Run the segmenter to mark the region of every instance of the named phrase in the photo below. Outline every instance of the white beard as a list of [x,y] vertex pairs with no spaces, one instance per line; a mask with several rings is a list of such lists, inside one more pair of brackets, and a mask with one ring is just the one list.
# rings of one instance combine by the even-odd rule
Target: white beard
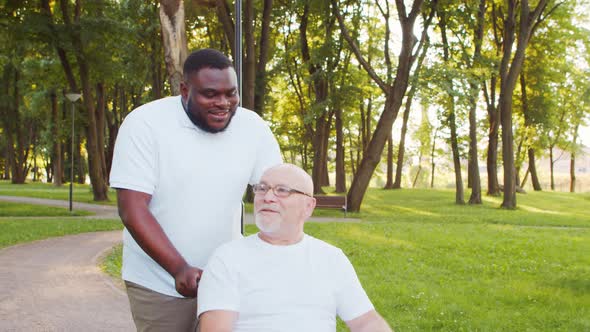
[[261,219],[264,219],[264,217],[256,215],[255,217],[255,221],[256,225],[262,233],[273,234],[271,233],[276,233],[281,227],[281,222],[279,221],[262,222]]

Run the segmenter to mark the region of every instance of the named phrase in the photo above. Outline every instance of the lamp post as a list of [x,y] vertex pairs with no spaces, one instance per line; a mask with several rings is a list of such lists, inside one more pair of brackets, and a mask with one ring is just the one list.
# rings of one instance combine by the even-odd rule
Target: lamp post
[[[239,106],[243,105],[242,104],[242,23],[241,19],[242,13],[242,0],[235,0],[234,3],[235,23],[235,27],[234,44],[235,53],[234,66],[236,71],[238,87],[238,93],[240,97]],[[240,226],[241,235],[245,235],[244,223],[244,204],[242,201],[242,206]],[[247,186],[248,190],[250,189],[250,186]]]
[[75,116],[75,102],[80,99],[82,95],[77,93],[69,93],[65,94],[66,98],[71,101],[72,105],[71,117],[72,123],[71,138],[71,156],[70,154],[71,160],[70,180],[69,193],[69,211],[72,212],[73,202],[73,193],[74,171],[74,151],[75,119],[74,114]]

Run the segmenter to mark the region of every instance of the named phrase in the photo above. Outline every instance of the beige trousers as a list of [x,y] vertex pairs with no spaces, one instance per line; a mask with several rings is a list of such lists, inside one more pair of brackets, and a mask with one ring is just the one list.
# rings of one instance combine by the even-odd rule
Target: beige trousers
[[132,314],[138,332],[193,332],[197,331],[197,298],[179,298],[166,295],[156,292],[131,282],[125,281]]

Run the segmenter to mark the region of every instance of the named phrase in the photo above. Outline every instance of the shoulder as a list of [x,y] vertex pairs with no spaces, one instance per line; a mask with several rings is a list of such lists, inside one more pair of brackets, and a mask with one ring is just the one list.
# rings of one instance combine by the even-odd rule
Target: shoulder
[[342,250],[339,248],[322,240],[316,238],[312,236],[305,234],[310,247],[314,252],[314,254],[320,254],[323,256],[327,256],[327,258],[346,258],[346,257]]
[[268,127],[268,124],[260,115],[253,111],[242,107],[239,107],[236,113],[236,119],[244,125],[256,128],[264,127]]
[[124,124],[129,125],[136,125],[153,123],[160,125],[162,121],[166,121],[168,119],[173,119],[175,114],[174,109],[181,106],[179,96],[174,96],[172,97],[167,97],[152,101],[138,107],[132,111],[125,117]]
[[225,261],[232,260],[239,257],[243,253],[249,248],[253,246],[255,238],[252,238],[256,235],[251,235],[246,237],[235,239],[220,246],[215,250],[212,256]]

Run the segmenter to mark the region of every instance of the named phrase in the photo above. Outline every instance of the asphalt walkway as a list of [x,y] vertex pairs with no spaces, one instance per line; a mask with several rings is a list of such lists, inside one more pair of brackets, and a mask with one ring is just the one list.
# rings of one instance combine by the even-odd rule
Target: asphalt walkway
[[0,250],[0,331],[135,331],[125,291],[98,268],[100,258],[106,251],[121,241],[122,231],[112,231],[81,234],[55,238],[13,246]]

